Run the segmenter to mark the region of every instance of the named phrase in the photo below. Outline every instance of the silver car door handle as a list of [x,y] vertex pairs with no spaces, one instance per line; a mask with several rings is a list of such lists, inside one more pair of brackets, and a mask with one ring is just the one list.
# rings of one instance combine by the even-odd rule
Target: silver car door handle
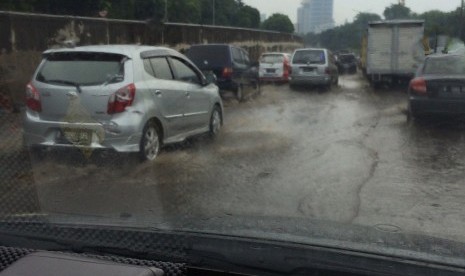
[[185,96],[189,98],[190,96],[190,92],[185,92]]
[[154,94],[158,96],[161,96],[162,94],[163,93],[159,90],[155,90]]

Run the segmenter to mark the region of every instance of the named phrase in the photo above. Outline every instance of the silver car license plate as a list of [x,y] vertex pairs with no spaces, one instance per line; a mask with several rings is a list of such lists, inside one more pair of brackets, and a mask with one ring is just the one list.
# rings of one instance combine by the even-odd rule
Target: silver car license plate
[[316,68],[308,67],[303,67],[305,68],[301,68],[301,72],[304,74],[311,75],[315,75],[316,73]]
[[92,131],[84,129],[63,129],[63,134],[65,139],[71,143],[75,145],[90,145],[92,140]]

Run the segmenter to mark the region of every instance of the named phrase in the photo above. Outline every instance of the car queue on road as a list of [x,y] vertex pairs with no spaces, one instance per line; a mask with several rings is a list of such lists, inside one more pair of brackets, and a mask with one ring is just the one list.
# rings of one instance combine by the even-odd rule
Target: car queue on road
[[[347,71],[354,73],[355,56],[351,54],[340,55],[338,59],[329,49],[311,48],[296,49],[293,54],[277,52],[262,53],[258,62],[253,62],[245,49],[227,44],[192,45],[185,56],[174,50],[163,47],[125,45],[85,46],[46,51],[37,71],[26,88],[26,107],[23,136],[25,145],[33,152],[41,154],[48,148],[75,148],[97,150],[107,149],[125,153],[136,152],[143,161],[154,161],[163,145],[181,142],[192,136],[207,133],[212,137],[217,136],[223,123],[224,113],[222,98],[226,92],[232,92],[240,103],[252,94],[259,94],[264,82],[288,83],[291,89],[297,86],[318,86],[327,91],[339,83],[339,74]],[[408,119],[416,118],[425,113],[437,113],[438,109],[449,112],[453,109],[445,107],[453,105],[458,113],[462,113],[464,87],[462,74],[465,72],[463,58],[443,55],[428,57],[409,86]]]

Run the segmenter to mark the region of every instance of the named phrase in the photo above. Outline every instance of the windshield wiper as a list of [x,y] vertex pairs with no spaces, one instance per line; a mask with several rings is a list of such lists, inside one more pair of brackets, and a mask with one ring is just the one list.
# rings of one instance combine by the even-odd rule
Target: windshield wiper
[[102,86],[105,86],[111,83],[123,81],[124,80],[124,76],[120,74],[116,74],[108,78],[108,80],[103,83]]
[[112,75],[101,85],[105,86],[111,83],[115,82],[119,82],[124,80],[124,63],[130,59],[128,57],[124,57],[120,62],[119,69],[119,73]]
[[78,83],[70,81],[64,80],[57,80],[53,79],[55,80],[45,80],[46,83],[52,83],[63,84],[72,86],[76,87],[77,91],[80,93],[82,93],[81,85]]

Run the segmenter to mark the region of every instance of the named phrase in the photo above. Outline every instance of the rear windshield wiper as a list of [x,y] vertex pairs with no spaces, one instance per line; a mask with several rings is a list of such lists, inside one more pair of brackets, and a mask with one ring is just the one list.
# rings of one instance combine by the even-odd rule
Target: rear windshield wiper
[[64,80],[45,80],[46,83],[52,83],[63,84],[72,86],[76,87],[77,91],[80,93],[82,93],[81,86],[80,84],[75,82]]
[[124,80],[124,75],[120,74],[116,74],[114,75],[109,77],[102,85],[103,86],[105,86],[111,83],[118,82],[120,82]]
[[124,63],[130,59],[128,57],[124,57],[120,62],[119,69],[119,73],[109,76],[107,80],[101,85],[105,86],[108,85],[110,83],[123,81],[124,79]]

